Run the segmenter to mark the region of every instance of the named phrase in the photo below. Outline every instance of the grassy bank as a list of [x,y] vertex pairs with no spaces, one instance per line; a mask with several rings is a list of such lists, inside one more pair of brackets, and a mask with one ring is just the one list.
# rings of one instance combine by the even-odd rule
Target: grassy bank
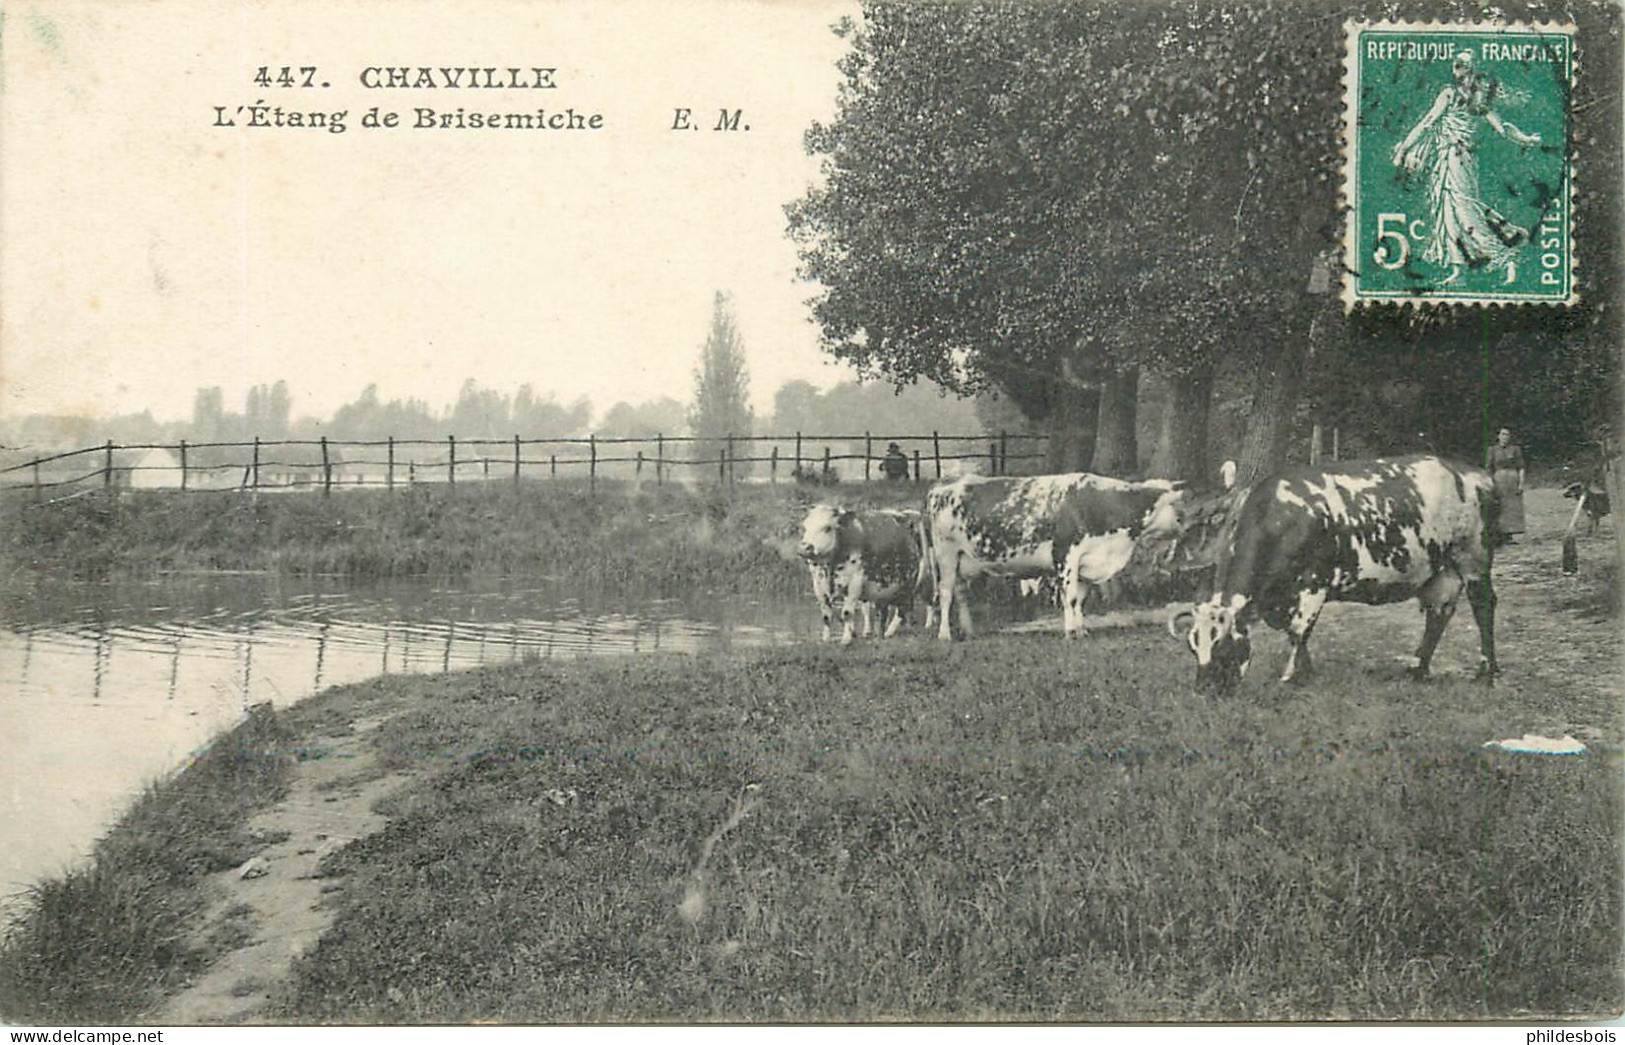
[[298,575],[335,574],[358,578],[422,575],[456,577],[472,574],[523,576],[599,591],[667,597],[702,590],[741,594],[800,594],[806,577],[786,546],[808,504],[831,497],[854,503],[902,503],[923,500],[924,487],[911,484],[829,488],[753,485],[726,488],[601,482],[595,494],[581,481],[498,483],[348,491],[325,498],[317,491],[266,495],[139,490],[112,497],[94,495],[37,506],[16,495],[0,500],[4,573],[23,581],[40,574],[90,579],[182,570],[252,570]]
[[[384,807],[389,826],[329,857],[324,871],[340,882],[335,923],[284,985],[272,1020],[362,1022],[686,1020],[1479,1018],[1600,1014],[1621,1006],[1618,747],[1558,759],[1485,752],[1483,740],[1547,728],[1573,695],[1533,683],[1486,690],[1460,677],[1416,686],[1370,658],[1351,634],[1327,635],[1315,688],[1251,682],[1241,698],[1211,703],[1190,695],[1189,667],[1164,635],[1148,630],[1096,634],[1081,648],[1047,635],[1001,635],[944,652],[925,639],[699,658],[661,656],[523,665],[440,677],[396,677],[331,691],[277,715],[294,738],[384,710],[373,744],[386,767],[414,771]],[[65,914],[102,906],[45,902],[3,954],[7,1015],[64,1020],[140,1011],[86,988],[108,972],[70,957],[123,937]],[[165,853],[196,853],[190,831],[166,836],[168,799],[150,798],[105,846],[92,877],[108,890]],[[171,984],[198,960],[175,950],[109,959],[148,988]],[[180,858],[183,884],[202,858]]]
[[[110,1023],[129,1022],[211,959],[215,948],[188,943],[187,934],[204,906],[200,883],[209,873],[238,866],[264,843],[247,835],[242,827],[248,813],[277,799],[288,767],[288,735],[269,708],[257,708],[244,723],[217,739],[207,751],[176,777],[147,789],[113,830],[98,843],[88,865],[32,887],[0,945],[0,1019],[28,1023],[58,1022]],[[221,939],[218,948],[235,945]]]
[[[390,827],[337,855],[330,870],[352,877],[333,930],[297,969],[278,1016],[293,1021],[600,1020],[1475,1018],[1616,1011],[1620,1003],[1619,765],[1615,755],[1544,759],[1484,752],[1481,741],[1532,727],[1531,695],[1448,680],[1422,688],[1367,669],[1310,690],[1265,685],[1242,700],[1210,704],[1189,696],[1188,666],[1153,632],[1097,636],[1084,655],[1049,636],[1005,636],[944,654],[921,640],[846,652],[805,649],[734,658],[542,665],[394,683],[411,706],[380,731],[379,748],[394,765],[434,768],[389,806]],[[1321,669],[1332,680],[1349,668],[1328,641]]]

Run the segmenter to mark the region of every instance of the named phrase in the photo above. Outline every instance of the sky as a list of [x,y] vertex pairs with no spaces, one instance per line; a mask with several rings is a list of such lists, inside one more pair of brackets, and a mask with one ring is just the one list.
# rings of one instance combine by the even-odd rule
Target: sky
[[[822,354],[805,304],[817,288],[799,280],[782,210],[819,175],[801,142],[809,124],[833,115],[842,43],[829,28],[856,5],[842,2],[582,0],[445,3],[16,0],[6,9],[0,121],[0,416],[46,413],[103,416],[149,410],[161,421],[188,418],[197,387],[219,385],[235,410],[250,385],[288,380],[296,414],[325,416],[375,382],[381,396],[450,404],[465,378],[507,393],[526,383],[567,403],[585,395],[600,415],[617,401],[689,397],[716,290],[731,293],[760,412],[783,381],[802,377],[823,388],[854,375]],[[365,129],[359,123],[373,106],[413,124],[416,109],[603,114],[601,131]],[[556,89],[368,89],[361,81],[367,68],[551,67]],[[260,103],[289,112],[346,112],[345,130],[249,126],[248,108]],[[260,69],[314,67],[313,88],[255,85]],[[739,131],[713,131],[720,110],[742,110]],[[673,131],[679,106],[703,129]]]

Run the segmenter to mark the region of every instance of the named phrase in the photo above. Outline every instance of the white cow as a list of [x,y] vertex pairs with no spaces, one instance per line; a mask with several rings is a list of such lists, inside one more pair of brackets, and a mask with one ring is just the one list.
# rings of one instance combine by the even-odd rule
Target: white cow
[[912,607],[914,592],[924,575],[921,553],[923,527],[919,511],[875,509],[857,511],[823,503],[810,509],[803,522],[799,554],[808,565],[815,597],[821,608],[824,641],[830,640],[836,604],[840,604],[843,644],[849,644],[854,636],[857,615],[861,610],[864,636],[873,634],[873,610],[880,607],[885,638],[895,634]]

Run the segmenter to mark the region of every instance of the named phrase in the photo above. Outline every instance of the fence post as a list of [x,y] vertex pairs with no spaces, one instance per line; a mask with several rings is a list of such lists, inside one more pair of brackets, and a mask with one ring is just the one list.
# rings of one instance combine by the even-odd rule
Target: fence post
[[999,470],[1000,475],[1008,474],[1008,452],[1007,431],[1001,430],[999,434],[999,455],[1000,459]]
[[795,435],[795,471],[798,472],[802,469],[802,433],[798,430]]
[[776,443],[774,444],[771,451],[770,460],[770,484],[776,485],[776,481],[779,455],[779,449]]
[[644,464],[644,451],[640,449],[636,451],[635,468],[635,478],[641,481],[641,477]]
[[942,462],[940,442],[940,435],[935,429],[932,434],[933,449],[935,464],[935,477],[940,480],[942,476]]
[[188,487],[187,446],[185,439],[181,439],[178,444],[180,471],[180,488],[184,493]]
[[515,433],[514,440],[514,482],[517,489],[520,482],[521,470],[521,441],[519,435]]
[[448,447],[449,451],[448,464],[448,483],[453,486],[455,485],[456,473],[456,444],[454,435],[448,435]]
[[867,482],[871,481],[872,445],[872,437],[870,432],[866,430],[865,435],[864,481]]
[[556,477],[556,453],[551,453],[549,458],[550,470],[550,477]]
[[914,479],[917,483],[921,477],[921,456],[920,451],[917,447],[913,450],[914,464]]
[[595,495],[596,489],[596,472],[597,454],[595,433],[589,433],[589,493]]
[[320,437],[320,443],[324,481],[323,486],[324,496],[330,495],[331,485],[331,471],[328,442],[326,435]]
[[1334,426],[1332,430],[1332,460],[1340,460],[1339,431],[1338,427]]
[[656,475],[657,481],[657,486],[663,484],[664,461],[664,446],[663,433],[657,433],[656,439],[657,445]]
[[719,445],[718,474],[719,484],[726,482],[727,475],[726,470],[727,459],[726,448]]
[[997,443],[990,440],[989,445],[990,475],[998,475],[997,466],[998,468]]
[[108,440],[105,445],[104,458],[104,488],[109,489],[113,486],[113,456],[114,444],[112,440]]
[[830,448],[826,445],[823,451],[823,474],[820,478],[827,476],[829,474],[831,466],[831,455]]
[[394,482],[395,458],[395,441],[392,435],[387,438],[387,459],[386,488],[393,490]]
[[257,435],[254,438],[251,463],[251,489],[257,491],[259,487],[259,475],[261,440]]

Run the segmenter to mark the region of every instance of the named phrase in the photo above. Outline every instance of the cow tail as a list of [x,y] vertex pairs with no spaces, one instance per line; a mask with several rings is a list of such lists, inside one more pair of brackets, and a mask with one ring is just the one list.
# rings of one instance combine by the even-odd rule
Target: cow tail
[[919,550],[918,563],[914,584],[916,591],[924,591],[928,597],[935,592],[938,584],[938,571],[930,523],[930,514],[927,512],[914,522],[914,538]]

